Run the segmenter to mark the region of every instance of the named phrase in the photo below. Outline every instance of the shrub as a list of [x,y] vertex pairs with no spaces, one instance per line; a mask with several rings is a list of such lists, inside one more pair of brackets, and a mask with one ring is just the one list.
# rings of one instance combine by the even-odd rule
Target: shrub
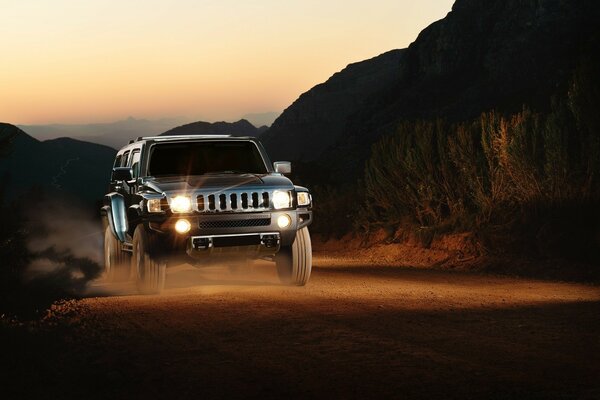
[[[551,231],[549,223],[561,232],[575,232],[576,238],[566,238],[565,242],[578,241],[593,246],[591,239],[597,232],[597,211],[600,200],[600,186],[597,181],[600,174],[600,121],[595,107],[600,99],[599,80],[588,59],[577,70],[567,97],[553,100],[551,111],[544,113],[535,113],[526,108],[513,115],[505,116],[495,111],[483,113],[477,120],[456,124],[448,124],[441,121],[402,121],[392,134],[383,137],[372,146],[371,155],[365,166],[364,179],[365,200],[359,225],[367,228],[371,225],[397,225],[407,220],[424,227],[485,230],[501,228],[506,233],[526,234],[540,241],[541,233]],[[573,228],[573,221],[583,224],[580,228]]]

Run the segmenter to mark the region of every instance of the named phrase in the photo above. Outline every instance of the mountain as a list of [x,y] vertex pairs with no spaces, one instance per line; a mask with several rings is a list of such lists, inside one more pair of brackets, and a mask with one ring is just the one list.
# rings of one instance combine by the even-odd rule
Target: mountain
[[326,148],[335,144],[345,133],[346,123],[350,117],[364,108],[374,97],[398,83],[400,78],[400,63],[404,55],[404,50],[393,50],[368,60],[348,65],[345,69],[335,74],[324,83],[316,86],[303,94],[277,118],[271,127],[260,137],[276,159],[284,159],[310,161],[318,157]]
[[118,149],[127,144],[130,139],[134,139],[141,136],[154,136],[183,123],[188,121],[182,118],[167,118],[155,120],[129,118],[111,123],[81,124],[19,125],[18,127],[22,129],[38,140],[45,140],[63,137],[70,137],[75,139],[97,143],[112,147]]
[[3,181],[5,192],[10,197],[26,192],[33,187],[38,187],[52,193],[67,194],[78,198],[90,204],[101,199],[105,193],[110,177],[110,173],[116,151],[108,146],[85,142],[69,138],[61,138],[43,141],[38,141],[14,125],[0,123],[0,143],[3,138],[11,137],[9,148],[0,154],[0,177]]
[[161,134],[162,135],[213,135],[226,134],[236,136],[248,136],[257,137],[268,128],[264,126],[259,128],[257,128],[244,118],[238,121],[231,123],[222,121],[212,123],[201,121],[191,123],[176,127]]
[[428,119],[443,118],[450,121],[465,121],[491,109],[509,113],[519,110],[525,105],[537,110],[549,109],[553,95],[566,91],[574,68],[581,59],[589,38],[598,37],[598,18],[600,14],[600,2],[589,0],[457,0],[448,16],[424,29],[407,49],[393,51],[360,63],[352,64],[323,83],[302,94],[274,123],[261,137],[273,158],[297,161],[318,161],[337,170],[338,176],[353,180],[362,168],[362,163],[369,153],[371,144],[383,134],[390,133],[402,119]]
[[276,119],[281,115],[281,112],[267,112],[263,113],[252,113],[242,116],[242,119],[248,120],[252,124],[258,127],[267,126],[271,126]]

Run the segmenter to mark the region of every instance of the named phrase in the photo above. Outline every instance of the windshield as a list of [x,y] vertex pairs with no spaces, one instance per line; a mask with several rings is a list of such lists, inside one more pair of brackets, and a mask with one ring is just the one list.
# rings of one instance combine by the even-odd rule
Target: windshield
[[182,143],[173,143],[155,144],[151,150],[148,172],[148,176],[191,175],[201,175],[209,173],[241,173],[264,174],[268,172],[264,162],[255,144],[248,141],[212,141],[208,142]]

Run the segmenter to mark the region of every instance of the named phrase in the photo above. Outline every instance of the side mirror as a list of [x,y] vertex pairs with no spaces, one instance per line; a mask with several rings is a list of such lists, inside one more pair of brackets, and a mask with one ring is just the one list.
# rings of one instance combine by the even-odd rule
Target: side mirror
[[273,163],[274,168],[275,172],[283,174],[290,174],[291,172],[291,163],[287,161],[278,161]]
[[112,177],[112,181],[131,181],[133,178],[133,172],[131,168],[129,167],[115,167],[114,169],[113,167]]

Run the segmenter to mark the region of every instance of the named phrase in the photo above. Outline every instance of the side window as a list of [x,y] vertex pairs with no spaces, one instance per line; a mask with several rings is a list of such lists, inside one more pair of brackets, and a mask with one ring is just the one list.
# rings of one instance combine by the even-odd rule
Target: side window
[[121,166],[122,156],[123,155],[117,155],[114,163],[113,167],[119,167]]
[[135,149],[132,153],[130,165],[133,171],[133,176],[134,178],[138,178],[139,174],[141,153],[139,149]]
[[121,161],[121,165],[119,166],[123,167],[128,166],[128,160],[130,152],[128,151],[124,153]]

